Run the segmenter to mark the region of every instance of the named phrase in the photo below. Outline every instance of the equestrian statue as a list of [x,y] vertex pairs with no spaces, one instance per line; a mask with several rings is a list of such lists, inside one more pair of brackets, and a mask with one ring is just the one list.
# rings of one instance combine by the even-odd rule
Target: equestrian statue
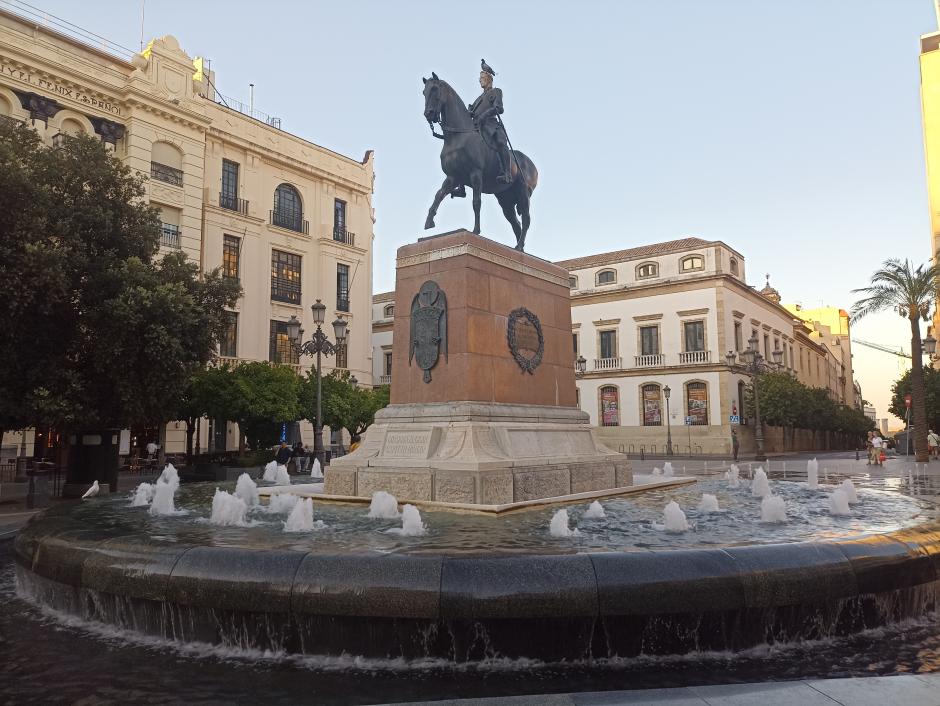
[[[434,136],[443,140],[441,163],[445,178],[430,207],[424,229],[435,227],[434,218],[443,197],[466,197],[466,186],[473,191],[474,233],[480,234],[481,193],[494,193],[517,239],[516,249],[522,251],[530,222],[530,199],[538,180],[538,172],[532,161],[523,152],[512,149],[503,123],[499,116],[504,112],[501,89],[493,87],[494,70],[481,59],[480,85],[484,92],[467,107],[453,88],[433,72],[430,79],[424,78],[425,117]],[[434,123],[440,123],[442,134],[434,132]]]

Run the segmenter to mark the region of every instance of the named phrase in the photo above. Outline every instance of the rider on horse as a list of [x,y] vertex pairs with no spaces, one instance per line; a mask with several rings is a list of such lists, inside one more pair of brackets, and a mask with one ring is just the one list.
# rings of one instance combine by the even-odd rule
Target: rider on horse
[[497,151],[501,169],[497,181],[508,183],[512,181],[511,168],[511,158],[507,135],[497,116],[504,112],[501,89],[493,87],[493,78],[496,72],[481,59],[480,84],[484,92],[468,107],[474,123],[487,145]]

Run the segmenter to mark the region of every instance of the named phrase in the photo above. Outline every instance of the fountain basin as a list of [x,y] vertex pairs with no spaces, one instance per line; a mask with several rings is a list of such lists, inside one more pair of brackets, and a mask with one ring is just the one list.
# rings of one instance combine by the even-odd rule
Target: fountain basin
[[[15,539],[18,593],[36,603],[90,620],[182,641],[200,641],[283,652],[413,659],[435,657],[461,662],[496,657],[524,657],[549,661],[683,653],[696,650],[737,650],[762,643],[824,638],[854,632],[936,610],[940,587],[940,523],[930,518],[888,532],[820,541],[734,546],[600,551],[594,546],[564,540],[546,540],[539,545],[465,549],[433,539],[435,519],[428,514],[431,535],[383,548],[363,546],[341,550],[335,541],[291,537],[281,543],[235,541],[252,529],[221,529],[218,534],[146,534],[122,512],[104,513],[108,498],[99,508],[100,522],[90,522],[94,505],[58,507],[33,520]],[[459,516],[460,523],[494,523],[496,519]],[[170,518],[164,523],[194,523],[192,519]]]

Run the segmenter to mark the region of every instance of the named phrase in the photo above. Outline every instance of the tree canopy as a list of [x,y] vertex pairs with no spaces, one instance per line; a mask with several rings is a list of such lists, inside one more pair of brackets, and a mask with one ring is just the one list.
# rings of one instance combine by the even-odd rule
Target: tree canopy
[[0,319],[4,324],[0,347],[0,428],[20,428],[43,423],[65,428],[159,423],[172,418],[192,372],[207,365],[225,325],[224,308],[233,306],[241,292],[238,284],[222,278],[217,270],[200,276],[198,265],[177,252],[156,260],[159,247],[159,213],[144,202],[143,178],[108,153],[99,141],[88,136],[68,137],[60,147],[46,148],[32,128],[16,121],[2,120],[0,124]]
[[[350,373],[345,370],[335,370],[321,378],[323,423],[333,429],[347,429],[351,435],[362,434],[374,420],[375,412],[389,404],[389,386],[383,386],[373,389],[354,387],[350,382]],[[312,420],[316,418],[316,371],[312,369],[304,380],[301,395],[301,413],[306,418]]]

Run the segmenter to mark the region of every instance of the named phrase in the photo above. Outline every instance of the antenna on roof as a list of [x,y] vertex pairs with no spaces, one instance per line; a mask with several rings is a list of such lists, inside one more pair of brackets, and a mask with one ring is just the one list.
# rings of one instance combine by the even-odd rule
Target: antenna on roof
[[141,7],[140,38],[140,50],[142,51],[144,48],[144,29],[145,7],[145,0],[141,0]]

